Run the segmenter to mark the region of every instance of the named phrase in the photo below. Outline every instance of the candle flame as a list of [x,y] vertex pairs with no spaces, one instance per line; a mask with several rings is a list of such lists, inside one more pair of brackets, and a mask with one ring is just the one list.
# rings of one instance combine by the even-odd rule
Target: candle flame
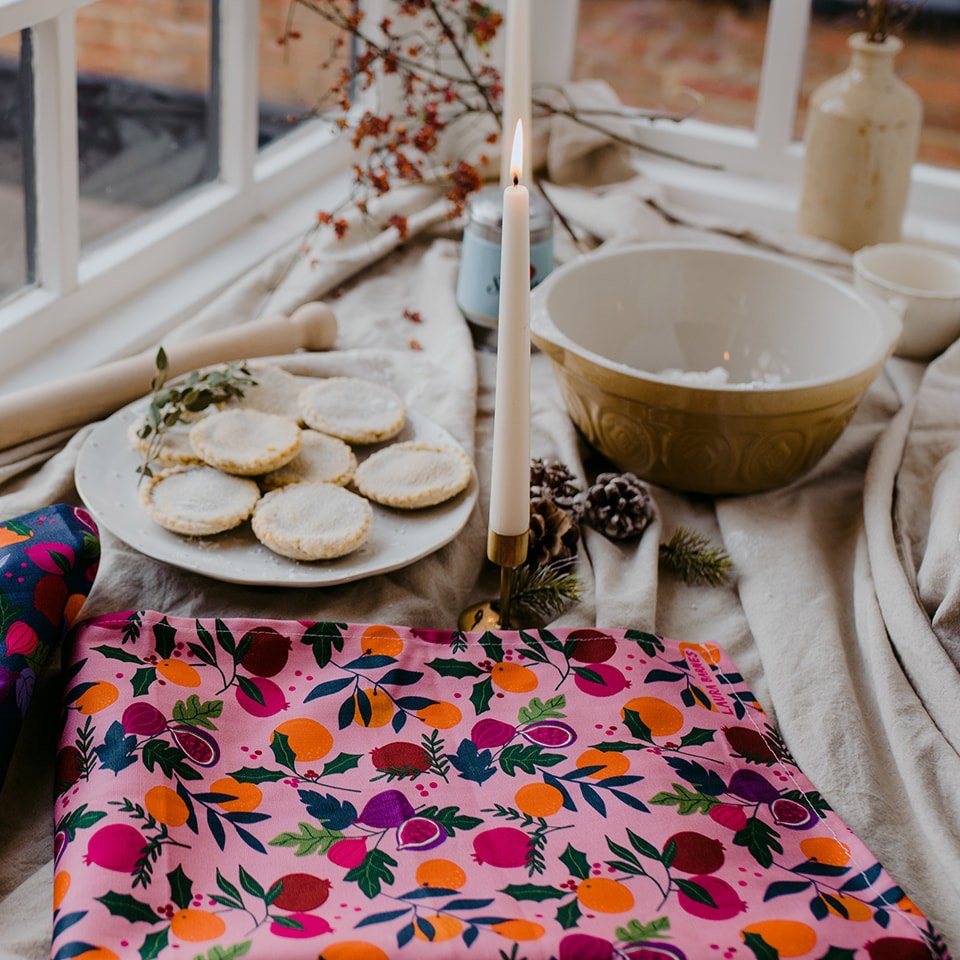
[[511,176],[515,185],[518,184],[523,172],[523,162],[524,144],[522,120],[518,120],[516,125],[511,157]]

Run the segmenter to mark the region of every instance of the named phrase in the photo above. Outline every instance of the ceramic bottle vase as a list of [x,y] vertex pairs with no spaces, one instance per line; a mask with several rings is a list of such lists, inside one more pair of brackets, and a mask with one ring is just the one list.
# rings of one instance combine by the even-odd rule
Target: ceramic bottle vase
[[803,233],[825,238],[852,250],[871,244],[898,240],[909,189],[911,169],[917,153],[922,113],[920,98],[894,74],[893,62],[903,43],[893,36],[880,43],[869,42],[863,33],[853,35],[847,42],[853,54],[848,70],[822,84],[811,96],[805,140],[806,148],[803,185],[798,226]]

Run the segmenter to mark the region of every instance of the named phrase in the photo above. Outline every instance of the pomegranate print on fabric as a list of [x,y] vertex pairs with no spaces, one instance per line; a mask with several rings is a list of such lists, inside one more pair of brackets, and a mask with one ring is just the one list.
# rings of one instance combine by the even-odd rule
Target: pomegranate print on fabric
[[89,621],[76,636],[58,766],[54,958],[302,958],[306,960],[454,960],[778,960],[915,960],[947,957],[946,947],[918,909],[835,814],[801,772],[725,653],[713,644],[679,643],[638,631],[567,630],[468,634],[340,624],[177,619],[140,611]]

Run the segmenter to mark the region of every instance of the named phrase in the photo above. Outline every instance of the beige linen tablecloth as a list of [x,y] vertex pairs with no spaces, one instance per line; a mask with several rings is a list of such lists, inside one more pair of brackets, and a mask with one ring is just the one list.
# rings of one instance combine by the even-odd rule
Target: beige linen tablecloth
[[[834,449],[808,477],[785,489],[751,497],[713,501],[654,490],[660,516],[639,543],[615,544],[586,529],[578,571],[586,588],[583,602],[560,618],[564,624],[636,627],[726,646],[767,708],[775,713],[792,751],[815,784],[960,951],[960,620],[960,345],[928,367],[893,360]],[[407,191],[390,202],[413,214],[414,241],[395,251],[393,233],[354,231],[347,245],[324,244],[290,271],[270,299],[270,309],[288,310],[309,299],[330,296],[341,324],[336,353],[287,358],[283,364],[296,373],[344,373],[384,380],[451,432],[475,457],[481,481],[481,503],[458,540],[405,570],[336,588],[305,590],[237,587],[173,569],[138,554],[104,531],[104,561],[86,612],[148,607],[179,615],[246,615],[400,623],[420,627],[452,627],[465,604],[494,592],[494,577],[483,565],[494,373],[493,355],[477,352],[453,299],[460,247],[443,224],[443,208],[428,191]],[[52,874],[50,804],[57,717],[57,669],[51,665],[38,689],[0,804],[0,956],[37,960],[48,955]],[[86,428],[56,445],[37,443],[0,454],[0,520],[61,499],[77,502],[71,474]],[[654,188],[641,179],[595,193],[565,188],[554,198],[595,236],[613,242],[706,234],[669,226],[644,202]],[[658,570],[657,545],[679,522],[695,527],[727,547],[739,573],[735,584],[719,589],[688,587]],[[566,417],[545,356],[533,358],[533,454],[566,461],[582,477],[596,466]],[[250,319],[290,260],[287,250],[223,295],[178,336]],[[404,318],[404,307],[420,312],[422,324]],[[790,237],[765,239],[792,246]]]

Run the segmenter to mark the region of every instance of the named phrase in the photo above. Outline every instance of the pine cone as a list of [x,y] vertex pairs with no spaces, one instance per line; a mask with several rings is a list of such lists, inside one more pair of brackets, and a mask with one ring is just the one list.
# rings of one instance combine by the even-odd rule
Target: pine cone
[[587,520],[610,539],[624,540],[640,536],[653,518],[653,502],[645,485],[632,473],[616,474],[603,472],[585,494]]
[[537,458],[531,461],[530,479],[531,489],[531,498],[549,498],[553,500],[577,522],[582,517],[583,509],[581,500],[582,494],[582,487],[567,466],[559,461],[547,461]]
[[536,497],[531,499],[530,510],[530,535],[527,563],[536,568],[558,560],[570,559],[576,555],[579,539],[579,527],[567,512],[559,507],[555,501],[549,497]]

